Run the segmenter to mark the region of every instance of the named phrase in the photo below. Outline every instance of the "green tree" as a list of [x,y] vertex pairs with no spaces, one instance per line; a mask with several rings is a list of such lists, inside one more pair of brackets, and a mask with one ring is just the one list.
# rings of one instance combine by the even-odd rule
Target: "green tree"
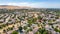
[[12,34],[18,34],[18,32],[17,31],[13,31]]
[[38,19],[42,19],[42,17],[40,16],[38,16]]
[[44,34],[48,34],[48,32],[49,31],[45,30],[45,28],[39,28],[38,32],[39,30],[39,33]]
[[27,28],[27,26],[24,26],[24,30],[28,29]]
[[19,30],[21,33],[23,28],[21,26],[20,25]]

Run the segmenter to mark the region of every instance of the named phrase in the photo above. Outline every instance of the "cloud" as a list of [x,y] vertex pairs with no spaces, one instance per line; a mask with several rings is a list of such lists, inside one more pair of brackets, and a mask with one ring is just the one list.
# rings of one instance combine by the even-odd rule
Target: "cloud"
[[11,5],[22,6],[29,6],[39,8],[60,8],[60,3],[56,3],[46,2],[36,2],[32,3],[26,2],[21,2],[17,3],[0,3],[0,5]]

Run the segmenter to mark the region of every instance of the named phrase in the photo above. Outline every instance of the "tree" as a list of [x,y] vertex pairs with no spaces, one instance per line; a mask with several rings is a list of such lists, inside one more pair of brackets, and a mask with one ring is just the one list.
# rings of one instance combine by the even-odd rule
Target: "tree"
[[6,31],[4,28],[3,32],[5,33]]
[[28,21],[29,25],[31,25],[33,23],[31,19],[29,20]]
[[48,32],[49,31],[45,30],[45,28],[39,28],[38,32],[39,30],[39,33],[44,34],[48,34]]
[[27,26],[24,26],[24,30],[28,29],[27,28]]
[[18,34],[18,32],[17,31],[13,31],[12,34]]
[[42,19],[42,17],[40,16],[38,16],[38,19]]
[[32,18],[28,20],[28,22],[30,25],[36,22],[37,20],[37,18]]
[[0,29],[4,28],[0,26]]
[[48,34],[48,31],[44,31],[43,34]]
[[40,34],[42,33],[38,33],[40,32],[38,31],[34,34]]
[[54,28],[55,31],[60,33],[60,28],[59,30],[56,28]]
[[22,31],[22,27],[20,25],[19,30],[21,33]]

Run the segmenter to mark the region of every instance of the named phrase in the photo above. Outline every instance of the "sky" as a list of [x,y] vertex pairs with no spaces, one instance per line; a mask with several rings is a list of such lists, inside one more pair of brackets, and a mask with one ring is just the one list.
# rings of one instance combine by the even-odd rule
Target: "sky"
[[0,0],[0,5],[7,5],[20,6],[25,6],[38,8],[60,8],[60,0]]

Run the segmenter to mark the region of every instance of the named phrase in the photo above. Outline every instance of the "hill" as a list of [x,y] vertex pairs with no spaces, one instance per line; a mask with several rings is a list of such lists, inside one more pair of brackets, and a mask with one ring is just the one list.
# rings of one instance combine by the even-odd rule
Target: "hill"
[[30,8],[32,7],[22,6],[18,6],[6,5],[0,5],[0,9],[21,9]]

